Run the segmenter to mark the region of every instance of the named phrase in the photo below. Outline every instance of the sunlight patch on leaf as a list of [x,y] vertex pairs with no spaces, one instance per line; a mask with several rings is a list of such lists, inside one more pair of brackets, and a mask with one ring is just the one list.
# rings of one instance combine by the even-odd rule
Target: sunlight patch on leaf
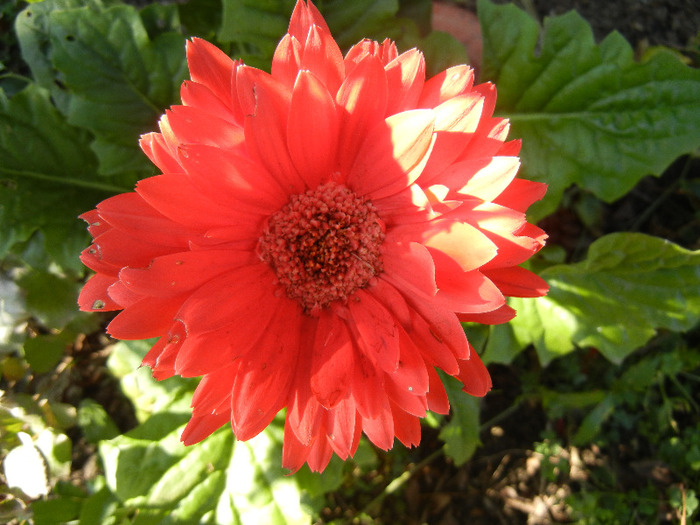
[[550,285],[549,295],[535,299],[512,299],[510,304],[517,309],[518,315],[511,323],[515,337],[520,345],[534,344],[541,362],[546,365],[554,358],[572,351],[576,347],[594,346],[612,362],[619,363],[634,350],[644,344],[662,328],[678,331],[689,330],[700,320],[700,251],[690,251],[668,241],[642,234],[630,233],[616,233],[600,238],[591,245],[586,260],[576,264],[552,266],[540,274]]

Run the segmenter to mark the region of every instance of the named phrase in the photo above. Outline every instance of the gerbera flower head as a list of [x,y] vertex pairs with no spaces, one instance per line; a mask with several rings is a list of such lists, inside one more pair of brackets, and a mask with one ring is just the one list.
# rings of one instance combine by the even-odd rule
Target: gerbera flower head
[[110,197],[84,216],[95,242],[81,254],[83,262],[96,273],[84,286],[78,302],[84,311],[120,311],[107,328],[118,339],[160,338],[143,360],[157,378],[203,376],[192,398],[192,417],[181,437],[186,444],[196,443],[229,421],[237,438],[245,441],[259,433],[286,407],[283,465],[294,472],[306,462],[312,470],[323,471],[334,452],[343,459],[353,455],[363,432],[380,449],[391,449],[396,438],[408,447],[420,443],[420,419],[429,410],[447,414],[450,405],[436,368],[461,380],[466,393],[482,397],[491,387],[490,375],[469,344],[460,321],[503,323],[514,316],[505,296],[535,297],[548,289],[540,278],[518,266],[543,246],[546,234],[526,221],[524,210],[545,193],[544,185],[517,178],[519,141],[507,142],[508,120],[493,117],[496,93],[492,84],[473,85],[473,72],[468,66],[455,66],[426,81],[423,54],[415,49],[399,54],[393,42],[360,41],[344,57],[312,2],[297,2],[287,33],[277,47],[269,74],[233,60],[204,40],[192,39],[186,47],[191,79],[181,86],[182,105],[172,106],[159,121],[160,132],[143,135],[140,146],[162,173],[138,182],[135,192]]

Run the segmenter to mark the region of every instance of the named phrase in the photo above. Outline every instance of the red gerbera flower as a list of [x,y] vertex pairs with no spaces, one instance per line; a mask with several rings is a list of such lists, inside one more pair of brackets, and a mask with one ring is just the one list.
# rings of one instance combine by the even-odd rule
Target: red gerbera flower
[[395,437],[409,447],[420,441],[420,419],[429,410],[447,414],[450,405],[435,368],[460,379],[467,393],[481,397],[492,387],[489,374],[467,341],[460,321],[505,322],[514,316],[504,296],[535,297],[548,289],[540,278],[517,266],[542,247],[546,234],[526,222],[525,209],[546,192],[543,184],[517,179],[519,141],[505,142],[509,122],[492,116],[496,95],[492,84],[474,85],[470,67],[456,66],[426,81],[423,55],[416,48],[398,56],[394,42],[361,41],[344,58],[314,4],[299,1],[292,15],[289,31],[276,49],[270,75],[232,60],[212,45],[197,38],[188,43],[187,56],[192,80],[182,84],[182,105],[172,107],[160,120],[160,132],[142,136],[141,147],[163,174],[140,181],[135,192],[111,197],[83,216],[95,241],[82,255],[83,262],[96,272],[79,295],[81,308],[90,311],[121,310],[107,328],[116,339],[160,338],[144,359],[156,378],[203,376],[192,400],[193,415],[181,438],[187,444],[197,443],[229,420],[238,439],[246,440],[261,432],[281,409],[287,407],[283,464],[294,472],[307,462],[312,470],[323,471],[334,452],[343,459],[354,454],[362,432],[379,448],[391,449]]

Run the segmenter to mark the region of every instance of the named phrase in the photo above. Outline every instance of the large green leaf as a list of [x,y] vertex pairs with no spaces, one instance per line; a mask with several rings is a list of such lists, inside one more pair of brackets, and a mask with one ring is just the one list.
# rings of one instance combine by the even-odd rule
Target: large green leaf
[[0,90],[0,176],[0,221],[3,225],[0,237],[0,257],[4,257],[15,244],[26,240],[40,227],[43,231],[46,251],[63,267],[75,267],[75,249],[69,254],[65,249],[84,245],[87,240],[84,224],[76,219],[78,215],[121,188],[94,178],[97,161],[88,144],[89,138],[85,132],[70,125],[52,104],[47,91],[32,84],[10,99]]
[[49,32],[51,14],[58,11],[80,7],[88,4],[98,7],[103,4],[98,0],[48,0],[41,2],[34,3],[22,11],[15,20],[15,28],[23,59],[28,65],[34,79],[41,87],[50,90],[54,102],[63,112],[67,111],[70,95],[62,84],[57,81],[57,72],[51,62],[51,44]]
[[554,358],[572,351],[575,347],[593,346],[612,361],[618,364],[631,352],[645,343],[661,328],[682,331],[692,328],[700,318],[700,251],[692,252],[663,239],[635,233],[615,233],[603,237],[591,244],[586,260],[576,264],[552,266],[540,274],[550,285],[549,295],[536,299],[513,299],[511,303],[519,313],[511,323],[515,338],[521,346],[533,343],[543,364],[547,364]]
[[487,0],[480,0],[478,6],[484,44],[482,72],[483,79],[495,81],[498,89],[498,112],[512,120],[512,136],[523,138],[523,167],[528,177],[549,184],[548,197],[533,210],[539,218],[555,209],[565,188],[574,183],[608,202],[622,197],[642,176],[661,173],[675,158],[700,146],[700,71],[686,66],[671,52],[659,51],[641,62],[635,62],[632,48],[619,33],[612,33],[596,46],[589,25],[575,12],[546,19],[542,33],[534,20],[513,5],[496,6]]
[[[311,517],[301,505],[302,494],[294,478],[285,476],[280,464],[282,437],[282,425],[273,425],[255,438],[246,442],[236,442],[230,429],[225,427],[198,444],[188,447],[179,442],[180,427],[158,439],[145,439],[136,437],[138,429],[109,441],[103,441],[99,446],[108,488],[118,499],[123,510],[149,508],[150,514],[149,524],[205,523],[221,525],[292,524],[308,524]],[[104,504],[113,506],[113,500],[106,498]]]
[[180,85],[187,73],[184,52],[184,37],[178,33],[166,32],[151,40],[137,10],[130,6],[116,5],[104,10],[93,6],[53,11],[50,16],[49,28],[53,64],[60,73],[60,78],[72,94],[68,106],[68,119],[71,124],[90,130],[97,139],[93,146],[100,159],[99,173],[103,175],[127,175],[132,180],[149,174],[153,171],[144,155],[138,150],[138,138],[140,134],[156,129],[156,123],[164,108],[177,101]]

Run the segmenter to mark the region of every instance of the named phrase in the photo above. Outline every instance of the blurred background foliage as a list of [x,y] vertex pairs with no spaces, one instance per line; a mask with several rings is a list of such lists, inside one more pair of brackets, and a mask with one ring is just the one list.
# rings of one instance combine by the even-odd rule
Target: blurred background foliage
[[[305,469],[290,477],[281,470],[282,419],[251,441],[237,443],[226,427],[195,447],[184,448],[177,437],[189,416],[189,401],[196,381],[174,378],[158,383],[139,364],[150,342],[116,342],[103,335],[108,316],[79,313],[74,300],[87,274],[77,256],[90,241],[78,215],[114,193],[130,191],[137,180],[156,174],[137,144],[139,135],[154,129],[164,109],[178,101],[180,84],[187,75],[183,41],[199,35],[249,64],[268,70],[275,45],[286,31],[293,0],[193,0],[171,3],[84,0],[9,1],[0,5],[0,405],[0,522],[47,524],[464,523],[642,523],[689,522],[697,512],[700,483],[700,165],[700,78],[697,35],[681,47],[632,46],[617,32],[596,39],[588,23],[574,12],[542,19],[535,3],[461,2],[477,9],[483,37],[480,79],[496,81],[499,93],[497,112],[512,119],[512,137],[523,137],[522,176],[549,183],[548,196],[532,210],[532,218],[550,233],[550,243],[530,264],[552,287],[547,298],[511,300],[519,316],[506,326],[465,326],[469,339],[490,367],[496,388],[482,401],[463,395],[455,381],[444,377],[453,409],[449,417],[428,415],[421,447],[382,452],[363,441],[353,461],[334,461],[321,476]],[[431,0],[328,0],[317,2],[343,50],[364,37],[396,40],[401,51],[417,46],[424,50],[430,74],[469,59],[462,44],[449,34],[431,30]]]

